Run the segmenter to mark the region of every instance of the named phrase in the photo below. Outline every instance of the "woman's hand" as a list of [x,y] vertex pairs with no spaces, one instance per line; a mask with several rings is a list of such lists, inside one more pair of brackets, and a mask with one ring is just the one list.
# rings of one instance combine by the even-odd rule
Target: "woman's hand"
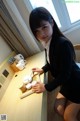
[[44,84],[40,82],[39,83],[38,81],[36,85],[32,87],[32,90],[36,93],[41,93],[45,91],[46,90]]
[[42,74],[44,72],[43,69],[37,68],[32,68],[33,73],[34,72],[39,72],[37,73]]

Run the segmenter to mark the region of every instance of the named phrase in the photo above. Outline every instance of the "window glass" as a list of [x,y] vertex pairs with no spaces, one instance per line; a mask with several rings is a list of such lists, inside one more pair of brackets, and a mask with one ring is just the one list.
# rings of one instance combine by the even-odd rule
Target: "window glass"
[[40,6],[44,7],[51,13],[55,20],[58,26],[61,27],[61,25],[58,17],[53,4],[52,1],[53,0],[30,0],[30,2],[33,8],[40,7]]
[[80,20],[80,0],[65,0],[66,5],[68,12],[71,22],[72,23],[76,22],[76,21]]

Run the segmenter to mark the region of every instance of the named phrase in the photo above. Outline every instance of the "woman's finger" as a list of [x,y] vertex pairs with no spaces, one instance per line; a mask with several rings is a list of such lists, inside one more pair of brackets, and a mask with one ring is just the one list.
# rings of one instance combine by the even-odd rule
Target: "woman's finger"
[[36,70],[36,68],[32,68],[32,70]]

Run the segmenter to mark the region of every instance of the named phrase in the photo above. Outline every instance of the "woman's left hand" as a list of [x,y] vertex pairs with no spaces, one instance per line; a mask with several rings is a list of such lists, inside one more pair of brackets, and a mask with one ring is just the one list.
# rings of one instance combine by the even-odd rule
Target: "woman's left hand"
[[36,93],[41,93],[45,91],[46,90],[44,84],[40,82],[37,82],[35,86],[32,87],[32,90]]

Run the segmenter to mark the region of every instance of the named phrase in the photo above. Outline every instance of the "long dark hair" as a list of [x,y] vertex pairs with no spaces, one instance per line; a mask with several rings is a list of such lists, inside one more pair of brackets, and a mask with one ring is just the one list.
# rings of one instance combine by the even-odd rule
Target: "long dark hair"
[[[29,22],[31,30],[36,39],[39,40],[36,38],[36,34],[35,30],[41,26],[41,22],[44,21],[48,21],[50,24],[53,20],[54,26],[53,27],[53,31],[54,35],[53,33],[53,38],[57,40],[57,38],[62,37],[66,38],[62,33],[58,27],[54,19],[50,13],[46,8],[42,7],[38,7],[34,9],[33,9],[30,14],[29,18]],[[75,54],[74,49],[72,46],[73,49],[73,54],[74,52],[73,56],[75,59]],[[72,45],[72,43],[70,44]]]
[[53,20],[54,26],[53,25],[54,30],[54,33],[56,34],[53,34],[58,36],[56,37],[60,36],[64,36],[59,29],[55,21],[50,13],[46,8],[42,7],[38,7],[38,8],[33,9],[31,13],[30,12],[29,22],[31,30],[35,37],[36,37],[35,30],[39,27],[41,26],[41,21],[43,21],[44,20],[49,22],[50,24]]

